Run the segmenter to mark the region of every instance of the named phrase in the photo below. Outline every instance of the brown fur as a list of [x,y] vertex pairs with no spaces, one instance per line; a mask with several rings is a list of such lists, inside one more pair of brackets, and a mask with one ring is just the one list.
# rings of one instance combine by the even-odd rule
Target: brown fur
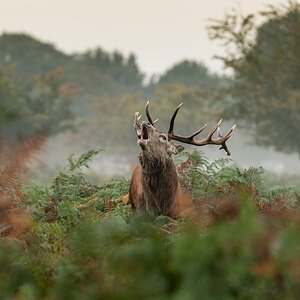
[[149,124],[144,124],[150,139],[145,140],[141,139],[139,141],[142,151],[139,157],[140,163],[134,168],[129,191],[129,200],[134,210],[145,211],[153,215],[164,215],[176,218],[182,216],[184,211],[192,206],[191,198],[183,191],[179,182],[176,167],[171,157],[172,154],[176,154],[184,148],[177,146],[170,141],[166,140],[160,138],[161,134],[156,131],[154,127]]
[[175,168],[171,173],[159,174],[160,176],[147,177],[149,174],[147,169],[143,171],[142,165],[140,164],[134,168],[129,191],[129,201],[131,204],[133,209],[138,211],[145,210],[154,215],[164,215],[176,218],[190,214],[189,210],[193,208],[193,204],[190,196],[183,191],[178,179]]

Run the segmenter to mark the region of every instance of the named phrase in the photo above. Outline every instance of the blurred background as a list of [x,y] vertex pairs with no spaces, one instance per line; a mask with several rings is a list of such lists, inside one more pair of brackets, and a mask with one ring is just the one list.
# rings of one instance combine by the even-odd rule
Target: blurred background
[[[300,171],[300,7],[297,1],[258,0],[246,1],[217,0],[205,1],[186,0],[144,1],[133,0],[121,1],[90,0],[80,1],[1,0],[0,20],[0,124],[1,132],[0,157],[3,166],[15,155],[19,156],[34,179],[46,181],[64,165],[68,156],[99,148],[104,150],[92,164],[91,171],[95,177],[102,179],[113,176],[129,176],[139,151],[133,126],[133,117],[135,110],[143,114],[146,100],[151,100],[150,108],[153,118],[158,118],[157,128],[167,130],[170,117],[179,103],[185,103],[176,120],[176,132],[187,135],[206,123],[212,126],[222,117],[224,121],[222,128],[224,134],[235,122],[239,126],[229,143],[232,154],[233,163],[242,168],[263,166],[266,170],[278,176],[298,176]],[[211,159],[225,157],[225,153],[212,146],[201,148]]]

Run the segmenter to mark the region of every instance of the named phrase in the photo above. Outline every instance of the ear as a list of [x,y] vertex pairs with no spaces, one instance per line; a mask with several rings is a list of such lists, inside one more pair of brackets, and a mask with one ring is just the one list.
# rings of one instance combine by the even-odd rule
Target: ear
[[174,152],[175,156],[176,155],[184,150],[184,147],[181,145],[175,145]]

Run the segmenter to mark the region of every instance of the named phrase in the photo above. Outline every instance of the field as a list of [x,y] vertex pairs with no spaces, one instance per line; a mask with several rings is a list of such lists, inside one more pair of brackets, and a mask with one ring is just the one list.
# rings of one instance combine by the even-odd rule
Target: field
[[198,208],[196,217],[176,220],[162,216],[155,218],[148,215],[133,214],[124,196],[128,191],[129,181],[125,179],[111,180],[100,185],[91,184],[83,172],[98,151],[89,151],[76,158],[71,155],[67,166],[57,174],[49,186],[31,183],[20,186],[17,181],[10,185],[1,194],[0,289],[1,299],[200,299],[279,299],[297,299],[300,292],[300,241],[298,237],[300,228],[299,195],[299,186],[285,187],[265,183],[265,175],[262,169],[241,170],[231,166],[229,160],[208,161],[201,153],[183,154],[178,162],[178,169],[182,183],[188,191],[192,191]]

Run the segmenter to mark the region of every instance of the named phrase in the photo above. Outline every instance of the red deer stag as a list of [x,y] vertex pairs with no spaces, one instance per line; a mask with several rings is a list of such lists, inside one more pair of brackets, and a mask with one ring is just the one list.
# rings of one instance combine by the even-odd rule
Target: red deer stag
[[[221,145],[220,149],[223,149],[230,155],[226,142],[232,135],[235,128],[235,124],[225,136],[221,136],[219,128],[222,121],[221,119],[204,139],[198,140],[193,139],[206,128],[207,124],[187,137],[174,134],[174,122],[177,114],[182,104],[177,107],[171,119],[169,129],[166,133],[158,131],[154,126],[157,120],[153,121],[150,115],[148,107],[150,102],[148,101],[145,108],[148,121],[143,121],[140,125],[139,120],[141,117],[137,111],[134,116],[134,125],[138,138],[138,143],[141,148],[141,152],[139,156],[139,164],[134,168],[129,191],[129,201],[134,210],[145,211],[153,215],[165,215],[175,218],[184,215],[184,211],[192,208],[192,201],[188,194],[183,191],[178,179],[176,168],[171,156],[173,154],[177,154],[183,150],[183,146],[174,144],[171,140],[175,140],[180,142],[197,146],[202,146],[210,144],[217,145]],[[218,138],[213,140],[213,135],[217,132]]]

